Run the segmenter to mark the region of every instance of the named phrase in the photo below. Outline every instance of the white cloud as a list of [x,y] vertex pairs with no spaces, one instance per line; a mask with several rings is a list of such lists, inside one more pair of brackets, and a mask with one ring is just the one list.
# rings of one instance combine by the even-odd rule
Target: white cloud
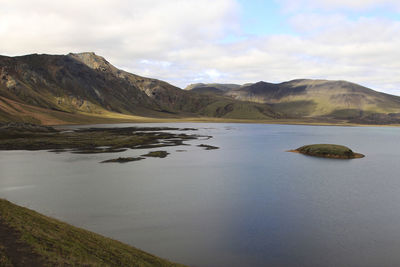
[[236,3],[232,0],[207,0],[203,1],[187,0],[171,0],[167,1],[143,0],[130,1],[126,0],[96,0],[82,1],[78,0],[62,1],[45,0],[37,1],[28,1],[18,0],[8,1],[0,0],[1,7],[0,16],[0,33],[8,42],[2,42],[0,53],[14,54],[38,52],[55,53],[66,53],[72,50],[95,50],[107,55],[124,55],[131,58],[148,57],[152,52],[155,59],[164,53],[181,47],[212,40],[218,38],[227,31],[235,29]]
[[165,68],[169,67],[171,66],[171,62],[163,61],[157,61],[144,59],[139,62],[142,64],[146,64],[152,66],[159,66]]
[[183,49],[172,56],[179,61],[186,59],[198,67],[212,66],[217,70],[227,74],[220,77],[214,77],[216,81],[245,83],[243,82],[263,80],[279,82],[296,78],[319,78],[348,80],[366,85],[378,90],[388,90],[392,93],[400,94],[400,91],[395,89],[400,89],[400,32],[400,23],[383,20],[362,18],[355,21],[342,19],[341,23],[334,26],[323,26],[323,31],[313,31],[309,34],[299,36],[291,35],[277,35],[247,40],[237,43],[223,46],[212,45],[205,47],[194,47]]
[[294,29],[299,32],[304,33],[308,33],[318,31],[322,31],[328,28],[334,28],[339,25],[343,25],[343,23],[347,23],[347,20],[345,16],[340,14],[327,15],[323,15],[316,13],[300,13],[296,14],[290,18],[289,22]]
[[[43,0],[29,1],[15,0],[11,1],[0,0],[0,33],[3,38],[0,47],[0,54],[11,55],[18,55],[30,53],[42,53],[65,54],[70,52],[93,51],[103,56],[116,66],[140,75],[161,79],[182,87],[194,82],[234,82],[238,83],[255,82],[261,80],[277,82],[298,78],[319,78],[347,80],[400,95],[400,22],[380,17],[349,17],[337,11],[319,13],[317,9],[310,11],[300,8],[296,14],[290,14],[289,22],[295,32],[291,34],[277,34],[265,36],[250,36],[240,31],[240,6],[233,0],[168,0],[121,0],[59,1]],[[295,3],[306,4],[315,8],[323,7],[348,8],[370,8],[384,4],[396,8],[400,5],[393,1],[332,1],[300,0]],[[237,41],[221,42],[226,36],[240,36]],[[295,1],[287,0],[285,8]]]
[[400,2],[397,0],[282,0],[285,6],[286,11],[292,11],[300,9],[314,9],[321,8],[329,10],[337,8],[340,9],[365,10],[374,8],[379,7],[394,8],[398,10],[400,9]]

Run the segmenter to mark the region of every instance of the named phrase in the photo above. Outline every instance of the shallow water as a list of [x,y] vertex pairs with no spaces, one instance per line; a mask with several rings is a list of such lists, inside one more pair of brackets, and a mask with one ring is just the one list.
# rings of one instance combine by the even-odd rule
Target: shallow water
[[[242,124],[168,123],[170,124],[146,124],[141,126],[199,127],[196,133],[212,135],[213,139],[188,141],[189,146],[170,147],[163,149],[171,153],[166,159],[151,158],[136,162],[99,164],[104,160],[121,156],[137,156],[153,150],[130,150],[125,153],[84,155],[41,151],[0,151],[0,197],[79,226],[125,242],[162,257],[178,262],[196,266],[400,266],[400,128],[380,127],[344,127]],[[313,143],[333,143],[347,145],[355,151],[366,155],[364,159],[342,160],[315,158],[284,151]],[[201,143],[218,146],[218,150],[208,150],[195,146]]]

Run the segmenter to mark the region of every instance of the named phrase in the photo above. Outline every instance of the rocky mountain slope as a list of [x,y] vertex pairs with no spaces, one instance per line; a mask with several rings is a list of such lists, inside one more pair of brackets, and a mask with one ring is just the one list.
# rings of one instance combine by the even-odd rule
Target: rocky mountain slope
[[2,108],[2,113],[9,113],[13,110],[18,109],[12,102],[66,113],[85,113],[92,114],[123,113],[127,114],[131,113],[142,114],[149,110],[162,111],[155,102],[148,98],[144,92],[131,86],[128,81],[118,78],[112,73],[103,70],[103,66],[99,64],[98,69],[95,70],[75,59],[74,55],[63,56],[53,55],[30,55],[19,57],[0,57],[0,93],[1,99],[9,108]]
[[132,115],[157,118],[174,118],[204,116],[242,118],[254,118],[266,119],[278,116],[266,105],[260,105],[252,103],[244,103],[230,98],[204,95],[180,89],[163,81],[139,76],[116,68],[103,58],[92,53],[85,53],[73,54],[64,55],[30,55],[15,57],[0,56],[0,121],[23,121],[49,124],[81,122],[86,123],[99,118],[121,118],[129,120]]
[[43,124],[82,123],[93,123],[117,121],[130,121],[140,118],[170,118],[177,119],[184,118],[209,117],[216,118],[272,121],[278,119],[282,120],[324,122],[344,122],[376,124],[400,123],[400,97],[377,92],[359,85],[343,81],[309,80],[295,80],[277,84],[262,82],[241,85],[233,84],[192,84],[184,90],[160,80],[143,77],[118,69],[102,57],[92,53],[71,53],[67,55],[40,55],[36,54],[16,57],[0,56],[0,121],[19,121]]

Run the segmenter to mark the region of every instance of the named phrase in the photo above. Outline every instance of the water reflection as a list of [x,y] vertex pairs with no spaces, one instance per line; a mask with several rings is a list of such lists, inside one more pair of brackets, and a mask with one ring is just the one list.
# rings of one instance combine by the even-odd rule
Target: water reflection
[[[212,140],[190,140],[191,146],[166,148],[170,155],[164,159],[151,159],[123,164],[98,164],[103,160],[117,156],[136,157],[150,150],[130,150],[116,155],[108,154],[82,155],[63,153],[8,151],[0,153],[0,196],[79,226],[110,236],[171,260],[197,266],[394,266],[400,265],[400,230],[400,204],[399,128],[298,126],[237,124],[170,124],[161,126],[200,128],[198,134],[213,135]],[[284,151],[311,143],[334,143],[346,145],[366,155],[362,160],[338,160],[314,158]],[[208,151],[195,146],[205,142],[221,149]],[[187,152],[175,152],[182,149]],[[145,124],[151,126],[160,124]]]

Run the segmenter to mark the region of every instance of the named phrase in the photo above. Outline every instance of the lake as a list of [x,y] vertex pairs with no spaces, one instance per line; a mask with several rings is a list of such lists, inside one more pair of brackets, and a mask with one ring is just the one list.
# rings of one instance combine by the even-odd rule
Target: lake
[[[163,124],[139,124],[145,126],[192,127],[200,130],[187,132],[214,136],[209,140],[186,141],[190,146],[161,148],[171,153],[167,158],[149,158],[138,162],[99,164],[104,160],[122,156],[137,156],[156,149],[129,150],[123,153],[83,155],[66,152],[58,154],[44,151],[0,151],[0,197],[78,226],[124,242],[164,258],[194,266],[400,266],[400,128],[388,127],[348,127],[245,124],[185,123]],[[361,159],[343,160],[310,157],[284,151],[312,143],[331,143],[344,145],[367,156]],[[218,145],[219,150],[205,150],[197,144]],[[118,126],[135,126],[135,124],[121,124]]]

